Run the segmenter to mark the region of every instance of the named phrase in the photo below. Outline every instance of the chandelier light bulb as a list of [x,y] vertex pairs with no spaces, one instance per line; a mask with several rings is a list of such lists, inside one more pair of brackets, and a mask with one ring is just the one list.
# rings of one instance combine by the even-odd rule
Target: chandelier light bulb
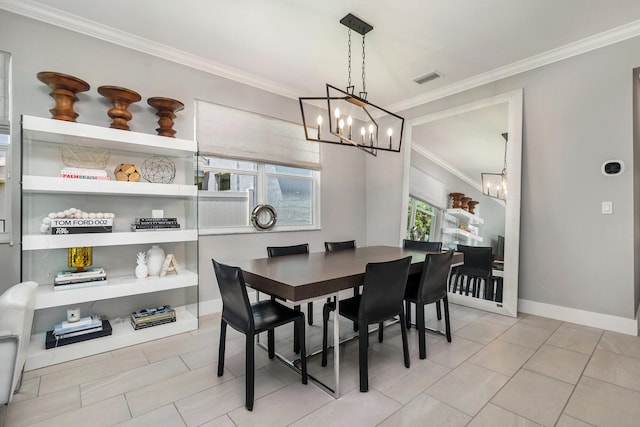
[[389,147],[391,150],[392,146],[392,138],[393,130],[390,128],[388,128],[388,131],[387,131],[389,139]]
[[350,139],[351,141],[352,135],[352,125],[353,121],[351,116],[349,116],[347,117],[348,133],[348,139]]
[[[340,109],[338,108],[335,109],[336,124],[336,128],[339,128],[340,114]],[[338,129],[335,130],[338,131]]]
[[339,134],[342,135],[343,133],[344,124],[344,120],[342,119],[340,119],[339,122]]
[[321,115],[318,115],[317,122],[317,139],[320,140],[321,138],[321,134],[320,130],[321,126],[323,120]]
[[363,141],[361,141],[364,146],[365,142],[365,137],[366,131],[364,126],[362,127],[361,128],[361,140]]

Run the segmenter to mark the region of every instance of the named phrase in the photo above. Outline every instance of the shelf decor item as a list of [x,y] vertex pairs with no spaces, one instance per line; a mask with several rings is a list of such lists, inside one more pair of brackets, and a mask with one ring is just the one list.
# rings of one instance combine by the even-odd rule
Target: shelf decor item
[[108,160],[110,156],[110,151],[95,147],[91,147],[79,145],[61,145],[60,150],[61,158],[64,165],[71,168],[96,169],[105,169]]
[[162,270],[163,265],[165,261],[165,254],[164,250],[157,245],[152,245],[152,247],[148,249],[146,255],[148,271],[148,276],[159,276]]
[[469,208],[468,203],[473,199],[470,197],[461,197],[461,204],[460,208],[466,211],[468,211]]
[[173,119],[176,117],[175,113],[182,110],[185,107],[183,103],[174,99],[159,97],[151,97],[147,101],[149,105],[157,110],[156,114],[159,118],[158,123],[159,127],[156,130],[159,136],[175,137],[176,132],[173,128],[174,123]]
[[130,104],[140,101],[142,97],[136,92],[126,88],[115,86],[101,86],[96,90],[103,96],[112,102],[113,107],[108,110],[107,114],[112,120],[110,127],[115,129],[128,130],[130,129],[128,123],[132,119],[132,115],[128,110]]
[[147,261],[146,253],[142,252],[138,252],[137,255],[137,265],[135,269],[135,274],[136,278],[140,279],[145,278],[148,276],[148,267],[146,263]]
[[84,92],[90,90],[90,85],[84,81],[76,77],[56,72],[46,71],[37,73],[37,78],[52,89],[50,95],[55,101],[55,107],[49,110],[53,119],[66,121],[75,122],[78,115],[73,109],[73,105],[79,98],[75,95],[79,92]]
[[452,199],[452,208],[456,209],[461,207],[461,199],[464,195],[464,193],[454,192],[449,194],[449,195]]
[[468,210],[470,214],[474,214],[475,216],[475,210],[476,206],[480,203],[478,201],[474,201],[472,200],[468,202]]
[[153,156],[143,162],[141,169],[142,177],[149,182],[154,183],[170,184],[174,181],[176,172],[175,164],[166,156]]
[[131,164],[120,164],[114,169],[114,173],[116,180],[120,181],[124,181],[135,182],[139,181],[141,175],[135,165]]
[[76,268],[76,272],[81,272],[85,271],[85,267],[92,265],[92,247],[73,247],[68,249],[68,267],[72,268]]

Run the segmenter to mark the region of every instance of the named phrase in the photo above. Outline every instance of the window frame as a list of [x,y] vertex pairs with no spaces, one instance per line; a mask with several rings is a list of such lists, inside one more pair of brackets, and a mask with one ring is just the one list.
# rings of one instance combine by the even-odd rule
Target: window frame
[[4,196],[0,202],[3,204],[4,214],[4,218],[0,218],[4,220],[4,231],[0,230],[0,244],[12,244],[12,219],[13,211],[12,200],[13,186],[11,136],[11,87],[10,83],[12,78],[11,73],[11,62],[12,58],[10,52],[0,51],[2,58],[0,65],[3,69],[4,78],[0,80],[3,84],[0,89],[4,96],[0,97],[0,102],[4,102],[4,115],[0,117],[0,134],[7,135],[6,142],[0,140],[0,150],[4,152],[5,156],[5,176],[3,185],[4,187]]
[[[408,204],[408,208],[410,211],[410,215],[409,222],[405,231],[405,238],[410,240],[410,230],[415,224],[417,210],[431,217],[431,221],[429,239],[423,241],[438,241],[440,228],[438,226],[440,209],[425,201],[417,198],[415,196],[409,195],[410,201]],[[431,207],[432,211],[418,207],[418,203],[421,203]]]
[[[258,230],[251,224],[244,226],[217,226],[199,227],[199,235],[246,234],[320,230],[320,181],[321,175],[319,170],[295,166],[295,168],[302,169],[310,172],[309,176],[266,171],[267,166],[292,166],[262,161],[251,161],[239,158],[225,158],[234,161],[248,162],[256,164],[256,170],[233,169],[202,165],[199,168],[199,172],[228,172],[257,177],[255,191],[256,205],[267,204],[268,177],[295,179],[311,182],[311,224],[282,225],[277,222],[274,227],[268,230]],[[201,154],[200,157],[226,159],[222,156]],[[224,195],[225,191],[207,191],[211,193]],[[199,202],[198,211],[203,208]],[[254,206],[249,209],[253,210]]]

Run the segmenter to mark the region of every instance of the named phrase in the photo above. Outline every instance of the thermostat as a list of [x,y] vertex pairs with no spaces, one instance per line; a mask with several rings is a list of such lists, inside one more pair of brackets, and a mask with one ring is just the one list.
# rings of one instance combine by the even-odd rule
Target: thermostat
[[621,174],[625,170],[624,163],[620,160],[609,160],[602,163],[601,170],[602,174],[606,176],[612,176]]

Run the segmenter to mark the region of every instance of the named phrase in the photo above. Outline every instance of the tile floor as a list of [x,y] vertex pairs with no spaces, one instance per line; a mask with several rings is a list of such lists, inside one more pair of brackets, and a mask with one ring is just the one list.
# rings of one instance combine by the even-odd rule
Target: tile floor
[[[269,360],[261,348],[256,351],[256,399],[253,413],[244,409],[244,337],[232,331],[228,332],[225,374],[220,378],[216,375],[219,322],[218,314],[203,317],[200,330],[25,373],[22,389],[10,405],[0,407],[0,420],[6,415],[5,427],[86,425],[93,426],[326,426],[563,426],[640,426],[640,338],[600,330],[524,314],[515,319],[452,305],[453,342],[449,343],[440,335],[428,333],[426,360],[419,360],[415,327],[410,330],[411,369],[403,368],[399,325],[392,325],[385,329],[385,340],[380,344],[372,334],[370,349],[370,392],[359,393],[356,342],[345,344],[341,359],[342,398],[335,400],[313,384],[302,385],[294,372],[277,361]],[[332,378],[331,368],[321,368],[318,357],[309,360],[309,371],[320,378]],[[283,330],[278,335],[277,350],[286,353],[291,346],[289,331]],[[321,324],[307,329],[309,345],[317,346],[321,336]],[[442,327],[435,318],[435,309],[428,307],[428,325]],[[351,331],[350,325],[346,322],[340,331]],[[322,319],[319,310],[315,318]]]

